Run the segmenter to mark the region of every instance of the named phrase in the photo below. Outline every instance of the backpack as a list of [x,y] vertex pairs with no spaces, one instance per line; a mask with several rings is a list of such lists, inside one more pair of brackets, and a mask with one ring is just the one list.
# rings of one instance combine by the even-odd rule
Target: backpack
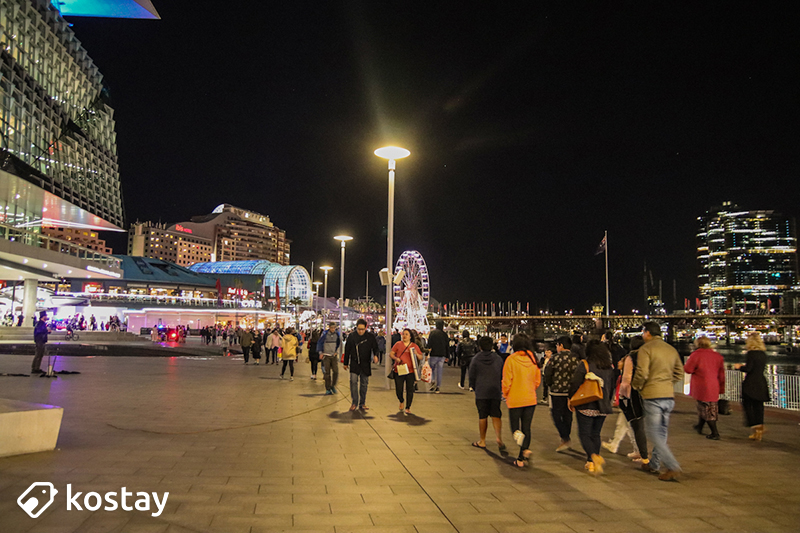
[[466,341],[462,341],[461,346],[460,354],[462,359],[465,363],[473,358],[476,352],[476,346],[472,338]]

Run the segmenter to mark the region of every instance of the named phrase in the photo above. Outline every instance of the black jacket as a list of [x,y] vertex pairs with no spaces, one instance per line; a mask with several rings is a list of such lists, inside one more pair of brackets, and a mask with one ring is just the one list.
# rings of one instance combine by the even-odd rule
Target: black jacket
[[377,341],[374,334],[366,332],[361,337],[354,330],[347,338],[345,346],[343,364],[345,366],[349,366],[350,373],[369,376],[371,375],[371,363],[373,356],[377,356],[378,352]]
[[436,328],[430,332],[428,339],[427,346],[430,351],[430,357],[448,357],[449,347],[449,339],[447,335],[443,330]]
[[747,373],[742,384],[742,394],[747,396],[752,399],[758,401],[767,402],[771,400],[769,388],[764,373],[766,365],[766,353],[763,351],[748,351],[745,365],[740,367],[740,371]]
[[[612,405],[615,388],[614,372],[613,368],[603,369],[599,369],[594,363],[588,363],[589,371],[602,378],[604,383],[602,388],[603,398],[600,400],[581,405],[575,407],[576,410],[597,410],[601,413],[607,414],[611,414],[613,410]],[[570,398],[575,394],[585,379],[586,373],[586,366],[582,360],[578,365],[573,376],[570,386],[569,393]]]
[[469,386],[475,390],[475,399],[501,399],[502,395],[502,384],[503,360],[497,353],[481,351],[473,357],[469,369]]
[[475,341],[470,338],[465,338],[459,343],[456,349],[456,355],[459,361],[461,367],[469,367],[473,357],[478,350]]

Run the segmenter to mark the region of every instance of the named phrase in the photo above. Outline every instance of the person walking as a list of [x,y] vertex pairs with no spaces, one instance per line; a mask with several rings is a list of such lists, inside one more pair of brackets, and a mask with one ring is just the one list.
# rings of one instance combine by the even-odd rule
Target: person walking
[[666,470],[658,475],[661,481],[677,480],[681,473],[681,467],[668,446],[668,432],[670,415],[675,405],[673,383],[682,382],[684,375],[683,366],[676,350],[662,339],[660,326],[653,321],[644,323],[642,335],[645,343],[638,351],[637,364],[632,380],[632,388],[640,392],[643,400],[645,432],[648,440],[654,445],[649,464],[642,464],[642,469],[648,472],[658,473],[662,465]]
[[299,342],[297,337],[294,333],[293,327],[287,328],[282,340],[282,368],[280,378],[283,380],[287,365],[290,367],[290,381],[293,381],[294,367],[294,363],[297,358],[297,350]]
[[569,336],[561,336],[556,341],[556,353],[552,355],[545,367],[544,381],[549,390],[552,419],[560,437],[560,443],[555,452],[562,452],[569,449],[571,440],[570,438],[573,419],[573,414],[568,405],[570,384],[580,360],[578,356],[571,352],[572,341]]
[[326,331],[321,336],[317,343],[317,350],[321,355],[325,385],[326,389],[325,395],[331,395],[337,392],[335,388],[338,380],[338,370],[339,356],[341,348],[341,339],[335,322],[330,322]]
[[355,411],[357,408],[363,412],[370,409],[365,405],[372,362],[378,363],[378,351],[377,340],[374,334],[368,331],[366,320],[359,318],[356,323],[356,329],[347,338],[344,351],[343,368],[350,371],[351,411]]
[[459,343],[456,349],[456,354],[461,370],[460,380],[458,385],[460,389],[464,389],[466,374],[473,358],[477,350],[475,343],[471,338],[468,330],[464,330],[462,333],[462,339]]
[[253,343],[251,348],[251,352],[253,360],[255,365],[260,365],[261,354],[262,338],[261,334],[258,329],[252,330],[253,336]]
[[379,354],[378,353],[379,359],[379,365],[383,365],[383,363],[386,351],[386,339],[384,335],[379,335],[377,339]]
[[270,359],[270,364],[277,364],[278,354],[282,344],[282,337],[278,328],[274,328],[270,334],[268,344],[269,352],[267,357]]
[[252,332],[248,329],[244,329],[240,332],[241,340],[241,345],[243,353],[244,359],[244,364],[247,365],[248,364],[250,352],[254,337]]
[[[411,414],[411,406],[413,401],[415,381],[416,378],[414,368],[416,362],[412,362],[412,357],[416,357],[418,362],[422,360],[423,354],[419,346],[412,342],[412,331],[407,328],[402,331],[401,340],[394,344],[389,354],[394,362],[392,372],[394,376],[396,388],[396,395],[400,403],[399,404],[398,410],[403,410],[405,402],[405,414]],[[405,401],[403,392],[405,387]]]
[[600,456],[601,446],[601,430],[607,416],[613,412],[612,403],[615,387],[615,374],[612,362],[612,356],[606,344],[597,340],[591,340],[586,347],[586,359],[579,363],[572,378],[569,389],[569,395],[571,399],[584,382],[589,379],[599,381],[603,398],[573,407],[576,411],[579,437],[587,458],[585,468],[592,474],[599,475],[604,472],[605,460]]
[[621,428],[620,419],[617,420],[617,429],[612,441],[602,443],[603,447],[616,454],[620,443],[626,433],[633,444],[633,452],[629,453],[628,457],[635,461],[645,464],[649,464],[647,442],[643,422],[643,401],[638,391],[631,388],[631,381],[636,368],[638,349],[645,344],[642,336],[634,336],[630,342],[630,351],[621,361],[623,366],[618,395],[624,423]]
[[444,321],[437,319],[435,329],[430,332],[427,345],[430,351],[429,362],[432,372],[432,377],[430,391],[439,393],[442,384],[444,361],[448,357],[449,349],[449,339],[447,335],[444,331]]
[[311,380],[316,380],[318,367],[320,360],[320,355],[317,349],[317,344],[321,335],[321,331],[318,329],[314,329],[311,334],[309,339],[308,346],[309,360],[311,368]]
[[766,358],[765,345],[759,332],[752,332],[745,341],[746,359],[746,364],[736,364],[734,368],[746,374],[742,384],[742,400],[745,416],[746,425],[753,430],[749,438],[761,442],[764,431],[764,403],[771,400],[770,391],[764,373],[766,365]]
[[509,410],[509,424],[515,440],[520,447],[518,456],[513,464],[520,468],[524,467],[531,454],[529,449],[531,438],[531,425],[537,401],[536,391],[541,381],[541,372],[532,350],[530,340],[526,334],[521,333],[514,336],[512,342],[512,354],[505,360],[502,377],[502,393]]
[[39,313],[39,318],[34,327],[33,335],[35,346],[35,355],[32,363],[31,374],[43,374],[44,372],[41,368],[41,363],[46,351],[46,345],[48,341],[48,328],[47,324],[48,318],[47,312],[43,311]]
[[470,388],[475,391],[475,400],[479,418],[479,441],[471,443],[474,447],[486,449],[486,435],[488,427],[488,418],[492,417],[492,422],[498,446],[501,452],[506,452],[506,446],[502,439],[502,413],[501,409],[503,361],[501,357],[492,350],[493,340],[485,336],[478,339],[478,346],[480,350],[473,359],[468,371]]
[[725,392],[725,369],[723,356],[712,349],[710,340],[705,336],[699,336],[695,342],[696,350],[691,354],[684,366],[684,372],[691,375],[690,396],[697,401],[698,422],[693,428],[702,435],[703,425],[708,424],[711,433],[707,435],[707,439],[720,440],[717,424],[719,412],[718,405],[719,396]]

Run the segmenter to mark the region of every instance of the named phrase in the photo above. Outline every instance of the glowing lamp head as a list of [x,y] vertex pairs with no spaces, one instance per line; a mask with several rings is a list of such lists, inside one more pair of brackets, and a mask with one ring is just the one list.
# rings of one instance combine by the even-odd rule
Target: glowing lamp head
[[410,156],[410,151],[406,149],[400,147],[392,146],[386,146],[378,149],[374,151],[374,154],[379,157],[386,159],[393,160],[401,159]]
[[339,236],[335,236],[334,239],[344,243],[348,241],[353,240],[353,238],[352,236],[342,235],[337,235]]
[[326,275],[330,269],[331,270],[334,268],[331,266],[321,266],[320,269],[324,271],[325,271]]

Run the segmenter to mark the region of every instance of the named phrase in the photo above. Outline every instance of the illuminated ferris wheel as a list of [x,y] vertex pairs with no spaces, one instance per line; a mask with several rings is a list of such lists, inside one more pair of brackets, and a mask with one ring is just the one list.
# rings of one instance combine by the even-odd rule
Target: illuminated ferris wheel
[[395,269],[395,276],[403,272],[402,278],[394,287],[394,302],[397,314],[394,327],[399,329],[407,327],[426,334],[430,331],[427,316],[430,297],[428,270],[422,255],[418,251],[410,250],[402,253],[397,262]]

